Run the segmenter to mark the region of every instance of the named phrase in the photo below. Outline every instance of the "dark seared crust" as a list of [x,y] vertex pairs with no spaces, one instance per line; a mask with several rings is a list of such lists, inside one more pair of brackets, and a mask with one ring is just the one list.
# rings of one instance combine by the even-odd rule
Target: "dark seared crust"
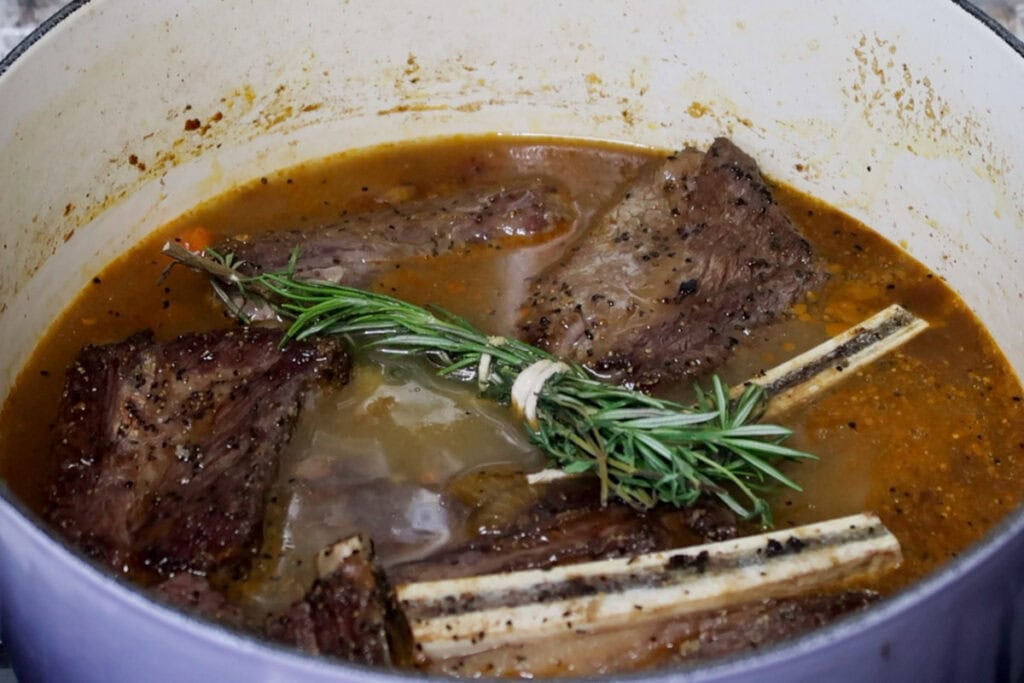
[[474,187],[457,194],[396,204],[382,209],[350,216],[337,223],[310,230],[294,230],[263,233],[247,238],[228,239],[215,247],[222,253],[233,253],[244,261],[242,270],[258,271],[279,270],[287,266],[294,250],[298,248],[296,276],[328,281],[355,287],[368,287],[387,268],[402,259],[433,256],[470,245],[496,242],[512,238],[535,238],[565,227],[575,218],[575,210],[561,191],[542,181],[524,181],[516,185]]
[[427,558],[389,568],[388,575],[395,584],[416,581],[451,578],[529,569],[541,569],[559,565],[640,554],[714,540],[726,540],[737,535],[736,520],[731,512],[713,503],[695,505],[682,510],[664,505],[643,513],[620,503],[600,504],[599,488],[594,478],[582,477],[553,483],[543,486],[546,491],[511,520],[505,528],[491,530],[489,534],[450,548],[443,549]]
[[54,455],[59,470],[49,491],[48,518],[83,552],[117,569],[169,575],[181,571],[207,572],[235,565],[249,558],[259,544],[267,492],[277,469],[278,452],[289,439],[306,391],[319,382],[347,382],[349,356],[333,342],[294,343],[280,350],[280,331],[247,328],[187,335],[166,343],[156,343],[150,333],[140,333],[119,344],[86,347],[69,370],[55,428]]
[[225,625],[244,628],[244,617],[240,608],[230,603],[222,593],[212,588],[206,578],[185,573],[181,573],[153,587],[154,594],[171,605],[185,611]]
[[[699,623],[700,633],[700,647],[695,658],[708,659],[759,648],[821,627],[849,613],[864,609],[878,601],[880,595],[871,591],[847,591],[833,594],[820,594],[790,598],[766,600],[732,609],[705,614]],[[679,659],[689,658],[682,655]]]
[[823,282],[824,276],[815,265],[811,249],[776,203],[753,160],[726,139],[717,139],[705,155],[687,150],[647,168],[623,199],[598,222],[567,255],[534,282],[523,327],[525,339],[559,355],[585,364],[613,380],[647,387],[665,378],[678,379],[716,366],[750,329],[780,316],[801,294]]
[[266,627],[267,636],[274,640],[292,645],[306,652],[330,656],[367,665],[390,665],[392,661],[388,635],[392,618],[388,587],[374,567],[369,541],[364,541],[363,550],[354,553],[342,561],[330,574],[317,580],[304,598],[282,613],[269,618]]

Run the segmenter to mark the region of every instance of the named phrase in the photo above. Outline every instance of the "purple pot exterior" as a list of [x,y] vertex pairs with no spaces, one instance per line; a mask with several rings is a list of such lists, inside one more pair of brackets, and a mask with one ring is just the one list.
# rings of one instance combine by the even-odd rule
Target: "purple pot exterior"
[[[247,683],[266,681],[376,681],[423,680],[304,656],[187,616],[148,600],[139,590],[105,573],[64,547],[0,484],[0,632],[20,682],[51,681],[115,682],[204,680]],[[960,681],[1021,680],[1024,676],[1024,515],[1017,514],[989,536],[988,540],[920,584],[864,614],[756,656],[728,660],[710,667],[621,677],[626,680],[763,682],[770,681]],[[75,2],[0,64],[0,75],[33,42],[83,3]],[[1024,56],[1024,47],[999,28],[989,24],[1012,48]]]
[[[145,680],[155,683],[213,679],[221,683],[251,683],[279,681],[398,681],[408,677],[303,656],[197,620],[148,600],[142,593],[70,553],[5,492],[0,505],[0,597],[0,624],[21,683],[68,681],[111,683]],[[830,627],[780,648],[706,668],[623,677],[635,681],[765,682],[774,681],[1019,681],[1024,671],[1024,520],[1019,515],[997,533],[993,540],[924,583],[860,617]]]

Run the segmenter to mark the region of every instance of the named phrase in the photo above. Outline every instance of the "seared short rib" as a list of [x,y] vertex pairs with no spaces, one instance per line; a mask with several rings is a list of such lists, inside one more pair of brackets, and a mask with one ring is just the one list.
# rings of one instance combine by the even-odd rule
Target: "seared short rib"
[[267,493],[276,473],[279,450],[288,441],[306,392],[319,383],[347,381],[349,357],[336,342],[294,342],[282,351],[280,331],[249,328],[186,335],[162,344],[149,333],[140,333],[121,343],[86,347],[69,370],[57,420],[54,454],[58,470],[49,492],[48,517],[69,540],[88,555],[119,570],[168,575],[180,571],[209,572],[247,560],[260,543]]
[[386,270],[402,259],[434,256],[475,244],[495,243],[510,238],[534,238],[567,226],[575,218],[575,210],[561,191],[540,181],[525,181],[516,185],[475,187],[453,195],[399,203],[381,209],[349,216],[337,223],[310,230],[277,231],[226,240],[215,246],[220,253],[232,253],[242,260],[241,270],[248,272],[283,270],[296,250],[295,274],[299,277],[326,281],[362,288],[369,287]]
[[717,365],[750,329],[780,315],[805,292],[823,282],[809,246],[776,202],[753,160],[732,143],[720,137],[705,154],[686,150],[647,167],[621,200],[602,217],[561,260],[535,280],[523,325],[524,338],[559,356],[575,360],[616,381],[642,386],[693,375]]
[[266,633],[271,639],[292,645],[306,652],[325,655],[369,665],[387,666],[392,663],[392,650],[388,635],[400,626],[401,618],[392,613],[393,607],[389,589],[374,564],[372,547],[368,539],[357,536],[339,542],[321,552],[317,559],[320,576],[303,598],[281,613],[267,618]]

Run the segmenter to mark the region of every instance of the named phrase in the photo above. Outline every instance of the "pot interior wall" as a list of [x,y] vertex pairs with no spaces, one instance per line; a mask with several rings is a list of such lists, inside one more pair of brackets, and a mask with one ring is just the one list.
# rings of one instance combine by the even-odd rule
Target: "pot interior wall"
[[1024,250],[1024,145],[1012,145],[1024,105],[1024,88],[1005,87],[1024,78],[1024,60],[952,2],[873,3],[872,11],[794,0],[773,3],[665,2],[598,4],[578,2],[434,3],[257,0],[242,13],[229,3],[94,0],[75,12],[13,64],[0,82],[0,167],[8,188],[0,197],[0,348],[5,349],[0,395],[5,394],[36,339],[79,287],[118,252],[194,203],[266,172],[337,151],[404,139],[473,132],[564,135],[618,140],[664,148],[706,143],[716,134],[730,135],[759,159],[770,174],[841,207],[901,244],[957,287],[992,330],[1018,370],[1024,366],[1024,333],[1003,311],[1024,307],[1024,282],[1015,276]]

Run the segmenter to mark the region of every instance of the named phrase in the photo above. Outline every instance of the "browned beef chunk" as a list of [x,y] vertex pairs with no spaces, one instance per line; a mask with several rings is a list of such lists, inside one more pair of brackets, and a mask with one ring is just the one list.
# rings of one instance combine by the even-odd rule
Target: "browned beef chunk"
[[225,625],[240,627],[244,626],[244,618],[241,609],[230,603],[222,593],[212,588],[206,578],[186,573],[181,573],[153,587],[154,594],[168,603],[185,611]]
[[294,343],[281,351],[279,331],[249,328],[186,335],[166,343],[155,342],[151,333],[140,333],[121,343],[85,348],[69,371],[56,425],[55,460],[59,468],[49,492],[48,517],[72,542],[93,557],[120,570],[165,574],[183,571],[206,572],[229,567],[248,559],[260,542],[266,495],[276,473],[279,451],[289,438],[304,396],[317,382],[346,382],[350,359],[335,342]]
[[646,515],[620,506],[610,506],[603,509],[579,509],[562,512],[541,525],[514,528],[496,537],[484,537],[437,553],[423,560],[397,566],[389,571],[389,576],[397,583],[444,578],[451,578],[546,567],[575,562],[649,552],[657,547],[656,536],[658,531]]
[[705,542],[717,542],[735,538],[738,534],[736,514],[723,505],[713,501],[703,500],[683,509],[685,526],[691,531],[696,534]]
[[[699,658],[711,658],[759,648],[822,627],[848,613],[861,610],[877,602],[880,596],[876,592],[860,590],[762,601],[732,609],[707,614],[699,621],[700,639]],[[688,658],[685,654],[679,653],[678,659]]]
[[294,249],[300,249],[295,272],[300,277],[324,280],[356,287],[369,287],[383,271],[402,259],[436,255],[473,244],[492,243],[508,238],[533,238],[565,227],[576,215],[567,198],[552,186],[538,181],[526,181],[517,185],[476,187],[454,195],[401,203],[378,210],[350,216],[338,223],[314,229],[273,232],[226,240],[215,247],[222,253],[233,253],[246,262],[251,270],[268,271],[286,268]]
[[320,654],[369,665],[388,665],[393,662],[388,633],[395,629],[388,589],[374,567],[372,549],[368,541],[357,536],[338,543],[324,551],[318,559],[320,576],[305,597],[280,614],[267,619],[266,633],[271,639],[290,644],[309,653]]
[[850,591],[841,593],[782,599],[770,599],[722,610],[711,611],[632,628],[627,632],[617,630],[588,634],[575,634],[509,646],[464,657],[421,663],[427,671],[458,676],[479,676],[517,677],[586,676],[613,675],[629,671],[711,659],[758,649],[810,631],[872,604],[879,598],[876,594],[865,591]]
[[[661,506],[651,511],[641,512],[619,503],[600,504],[599,488],[594,478],[580,477],[529,488],[544,491],[534,500],[515,491],[516,482],[506,482],[505,491],[483,501],[488,506],[498,497],[505,496],[523,507],[519,510],[505,510],[507,518],[503,526],[489,525],[481,535],[467,542],[443,549],[422,560],[398,565],[388,569],[388,576],[396,583],[458,577],[539,568],[637,554],[734,537],[736,533],[736,519],[730,512],[711,503],[680,510],[669,506]],[[508,502],[499,500],[496,505],[509,508]]]
[[569,253],[534,282],[523,327],[525,339],[554,353],[588,365],[599,374],[634,385],[649,386],[663,379],[692,375],[717,365],[750,329],[782,314],[799,296],[823,281],[809,246],[777,204],[753,160],[726,139],[717,139],[705,155],[687,150],[645,169],[623,199],[598,221]]

